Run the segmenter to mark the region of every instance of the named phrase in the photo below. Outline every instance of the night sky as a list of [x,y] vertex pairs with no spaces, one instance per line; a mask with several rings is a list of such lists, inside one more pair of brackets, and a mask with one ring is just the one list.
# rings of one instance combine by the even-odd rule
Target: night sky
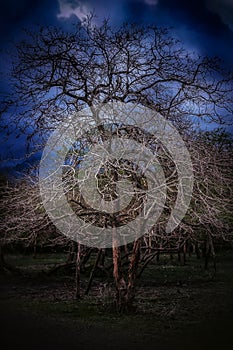
[[[36,25],[52,25],[59,26],[67,30],[71,28],[73,23],[82,19],[92,10],[96,14],[95,23],[100,24],[103,18],[110,18],[110,23],[114,26],[118,26],[124,22],[136,22],[140,24],[154,24],[160,26],[172,27],[173,32],[184,44],[187,49],[197,51],[201,54],[220,57],[225,62],[224,65],[228,68],[232,68],[233,58],[233,0],[119,0],[115,1],[103,0],[14,0],[6,0],[1,2],[0,21],[0,37],[1,49],[6,49],[13,40],[17,41],[23,38],[23,28],[35,28]],[[23,156],[25,149],[25,143],[23,138],[16,139],[13,134],[7,144],[4,140],[4,135],[2,135],[2,140],[6,144],[1,143],[1,158],[6,158],[10,156],[9,149],[9,145],[12,144],[12,154],[17,157]],[[7,82],[2,79],[0,84],[1,92],[7,91]],[[2,67],[7,69],[8,63],[4,56],[1,60]],[[2,166],[10,165],[10,162],[2,162]]]

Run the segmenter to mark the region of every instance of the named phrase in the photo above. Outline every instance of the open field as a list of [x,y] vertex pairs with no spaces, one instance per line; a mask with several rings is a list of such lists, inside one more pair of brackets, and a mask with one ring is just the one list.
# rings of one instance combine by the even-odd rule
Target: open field
[[[111,284],[104,283],[104,279],[100,272],[96,277],[89,295],[79,301],[74,300],[74,279],[72,273],[46,274],[48,270],[65,259],[63,255],[49,254],[39,255],[35,260],[30,256],[8,256],[8,261],[15,264],[23,273],[19,275],[1,275],[1,331],[7,350],[17,344],[27,349],[37,348],[60,349],[71,347],[78,349],[98,348],[101,346],[105,349],[140,349],[144,348],[153,349],[171,349],[174,345],[191,349],[208,349],[212,348],[231,349],[233,344],[233,253],[222,253],[218,258],[217,273],[210,267],[208,271],[203,270],[203,262],[195,257],[189,258],[185,266],[180,266],[175,259],[171,260],[166,257],[162,257],[161,261],[152,263],[146,270],[138,282],[135,313],[128,315],[119,315],[114,312],[112,306],[112,295]],[[83,274],[82,279],[83,286],[87,283],[88,274]]]

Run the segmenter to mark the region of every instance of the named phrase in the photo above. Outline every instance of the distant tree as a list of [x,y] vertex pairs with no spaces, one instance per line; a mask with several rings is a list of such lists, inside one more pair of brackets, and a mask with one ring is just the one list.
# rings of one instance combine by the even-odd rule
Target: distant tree
[[13,181],[12,179],[1,183],[1,209],[2,213],[1,217],[0,226],[2,234],[1,237],[1,242],[3,246],[9,246],[16,243],[19,246],[32,248],[40,241],[42,245],[44,241],[48,242],[53,237],[48,238],[49,228],[51,224],[46,215],[46,213],[41,203],[39,192],[36,188],[35,184],[31,182],[29,176]]
[[214,147],[219,151],[227,152],[229,153],[233,151],[233,136],[230,132],[226,131],[223,127],[220,127],[210,131],[202,131],[197,134],[197,139],[201,142],[205,141],[204,142],[210,146]]

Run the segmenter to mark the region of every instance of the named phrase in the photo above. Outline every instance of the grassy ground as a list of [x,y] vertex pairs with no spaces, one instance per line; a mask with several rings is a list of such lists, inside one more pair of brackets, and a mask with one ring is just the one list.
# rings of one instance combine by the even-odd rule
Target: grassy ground
[[[217,274],[211,267],[207,272],[203,268],[203,262],[193,257],[188,260],[186,266],[180,266],[177,261],[163,257],[159,263],[155,262],[148,267],[138,282],[136,302],[137,310],[133,315],[117,315],[112,308],[112,292],[111,285],[106,284],[102,274],[96,279],[88,296],[80,301],[73,300],[74,290],[73,276],[65,274],[49,275],[45,272],[56,264],[64,261],[65,256],[52,254],[41,255],[34,259],[30,256],[9,256],[8,261],[21,269],[23,275],[19,276],[5,275],[1,277],[1,295],[0,303],[1,309],[2,337],[7,345],[6,349],[19,345],[29,349],[36,348],[65,349],[70,346],[80,349],[98,348],[111,349],[172,349],[177,346],[192,349],[208,349],[212,348],[233,349],[233,253],[223,253],[218,257]],[[88,275],[83,274],[82,279],[83,288],[85,287]]]

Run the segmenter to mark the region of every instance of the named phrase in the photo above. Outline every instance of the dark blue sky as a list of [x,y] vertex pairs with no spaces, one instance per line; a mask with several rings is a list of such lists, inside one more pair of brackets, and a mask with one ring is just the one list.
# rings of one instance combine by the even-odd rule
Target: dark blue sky
[[71,22],[83,17],[88,12],[94,10],[97,16],[96,22],[100,22],[105,17],[110,17],[113,24],[118,25],[124,21],[127,22],[151,23],[164,26],[173,26],[175,32],[185,43],[189,47],[210,55],[218,55],[231,65],[233,61],[233,0],[136,0],[117,0],[115,1],[103,0],[10,0],[6,0],[1,2],[0,20],[1,46],[5,46],[12,39],[16,39],[22,36],[22,28],[34,26],[36,24],[45,24],[59,25],[68,28]]
[[[188,49],[197,51],[203,54],[207,54],[212,56],[216,55],[225,61],[225,66],[231,68],[233,63],[233,0],[119,0],[48,0],[6,0],[0,2],[0,44],[2,49],[7,48],[9,44],[12,40],[20,40],[23,36],[22,28],[31,28],[37,25],[58,25],[68,30],[72,23],[82,18],[90,11],[94,11],[97,16],[95,20],[98,24],[105,17],[109,17],[113,25],[117,26],[124,22],[137,22],[143,24],[155,24],[161,26],[172,26],[175,35],[177,35]],[[12,149],[13,154],[23,155],[25,151],[23,138],[17,140],[13,134],[9,142],[1,145],[2,150],[1,155],[5,155],[10,143],[14,145]],[[8,86],[3,80],[0,85],[3,90]],[[4,60],[2,63],[3,67],[7,67],[8,62]]]

